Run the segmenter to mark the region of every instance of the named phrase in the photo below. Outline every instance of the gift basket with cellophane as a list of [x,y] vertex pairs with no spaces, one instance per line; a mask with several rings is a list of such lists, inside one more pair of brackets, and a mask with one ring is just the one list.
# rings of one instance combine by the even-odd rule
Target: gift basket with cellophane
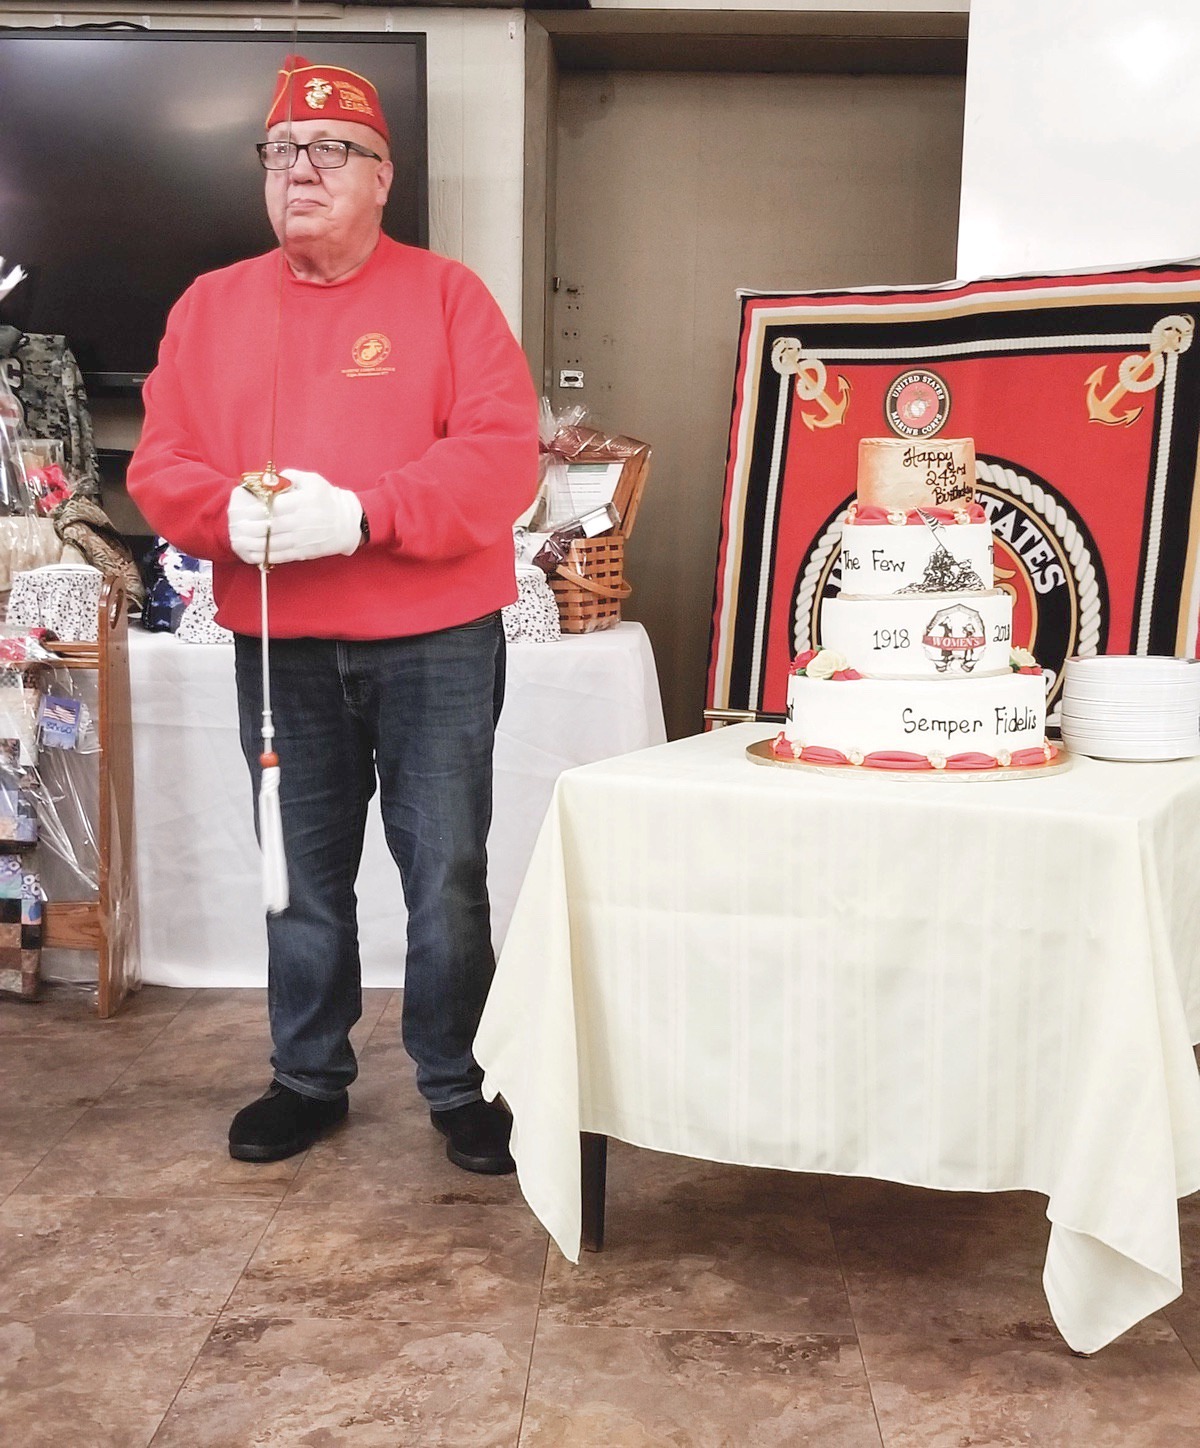
[[562,633],[589,633],[615,625],[620,619],[621,603],[632,591],[625,575],[625,546],[634,522],[648,471],[650,447],[642,441],[589,426],[585,407],[576,405],[556,414],[543,397],[540,415],[539,497],[523,539],[518,538],[518,559],[523,545],[529,559],[546,573],[556,601]]
[[[48,898],[79,899],[98,890],[98,785],[93,756],[99,747],[94,723],[98,715],[97,680],[94,671],[69,669],[52,650],[53,635],[44,627],[8,622],[0,625],[0,992],[28,998],[35,994],[42,974],[42,902]],[[27,439],[23,438],[20,407],[0,373],[0,592],[9,593],[14,575],[26,574],[47,562],[47,533],[58,544],[52,521],[38,516],[26,468]]]

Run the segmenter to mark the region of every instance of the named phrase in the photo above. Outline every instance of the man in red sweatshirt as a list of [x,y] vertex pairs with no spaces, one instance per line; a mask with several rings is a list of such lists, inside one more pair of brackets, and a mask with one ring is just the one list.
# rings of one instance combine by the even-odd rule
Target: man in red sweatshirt
[[[212,559],[219,620],[234,631],[242,744],[258,793],[261,708],[259,566],[270,549],[271,684],[291,904],[267,920],[273,1084],[233,1119],[228,1148],[238,1160],[271,1161],[296,1153],[345,1116],[357,1065],[348,1035],[361,1010],[355,888],[368,802],[378,782],[385,833],[402,878],[409,916],[402,1036],[450,1159],[470,1171],[512,1171],[507,1113],[481,1098],[481,1072],[470,1050],[494,968],[485,873],[494,727],[504,692],[504,641],[498,609],[516,597],[511,527],[536,490],[537,404],[526,361],[492,297],[467,267],[386,237],[380,223],[392,176],[387,126],[373,85],[351,72],[290,57],[281,70],[259,153],[266,173],[266,207],[281,249],[200,277],[172,309],[156,367],[144,386],[145,427],[128,472],[128,489],[152,527],[187,552]],[[271,460],[291,482],[270,510],[238,483]]]

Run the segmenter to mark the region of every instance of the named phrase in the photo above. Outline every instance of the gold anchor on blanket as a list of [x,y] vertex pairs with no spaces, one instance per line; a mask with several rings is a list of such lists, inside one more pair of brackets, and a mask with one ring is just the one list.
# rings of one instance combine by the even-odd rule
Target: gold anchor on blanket
[[843,423],[847,412],[851,387],[849,380],[844,375],[837,378],[838,397],[832,397],[828,390],[829,380],[827,368],[820,358],[804,352],[799,338],[785,337],[774,342],[771,355],[772,365],[780,375],[794,375],[797,397],[806,402],[816,402],[821,410],[814,412],[801,411],[799,415],[809,430],[831,428]]
[[1116,412],[1117,405],[1128,395],[1146,393],[1157,387],[1165,374],[1165,355],[1185,352],[1191,346],[1194,330],[1194,318],[1184,315],[1173,315],[1161,319],[1152,331],[1147,354],[1132,354],[1122,359],[1117,368],[1117,383],[1102,396],[1100,390],[1104,382],[1106,366],[1102,366],[1087,378],[1087,408],[1089,419],[1110,426],[1131,426],[1144,410],[1140,405],[1125,412]]

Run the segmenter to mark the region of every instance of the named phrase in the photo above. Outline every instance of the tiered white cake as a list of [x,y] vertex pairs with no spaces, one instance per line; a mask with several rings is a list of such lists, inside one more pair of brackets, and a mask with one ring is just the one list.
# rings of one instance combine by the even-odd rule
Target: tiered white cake
[[974,496],[975,460],[972,439],[872,438],[860,442],[857,496],[842,532],[842,595],[823,604],[820,648],[797,657],[789,678],[786,725],[773,746],[777,756],[817,764],[912,770],[970,770],[1045,767],[1057,754],[1045,739],[1046,683],[1031,654],[1013,647],[1012,595],[994,586],[992,530]]

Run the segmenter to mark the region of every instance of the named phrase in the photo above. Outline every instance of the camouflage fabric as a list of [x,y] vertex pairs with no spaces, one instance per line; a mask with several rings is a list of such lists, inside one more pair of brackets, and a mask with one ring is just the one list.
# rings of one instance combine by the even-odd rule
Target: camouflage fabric
[[23,412],[23,430],[32,438],[55,438],[63,441],[66,470],[75,482],[77,495],[100,498],[99,473],[85,388],[79,368],[62,335],[26,334],[11,326],[0,326],[0,367]]
[[51,514],[55,529],[64,543],[75,546],[86,561],[105,575],[120,577],[131,604],[139,606],[145,601],[145,588],[129,547],[106,515],[96,502],[77,494],[57,506]]

